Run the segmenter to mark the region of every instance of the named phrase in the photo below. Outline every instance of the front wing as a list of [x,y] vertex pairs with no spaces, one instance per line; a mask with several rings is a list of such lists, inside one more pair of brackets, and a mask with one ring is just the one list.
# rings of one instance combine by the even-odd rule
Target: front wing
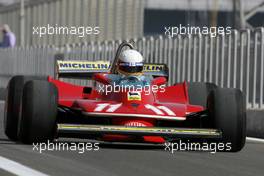
[[70,124],[58,124],[58,135],[61,137],[65,137],[74,135],[85,135],[83,134],[92,135],[101,135],[110,134],[121,135],[144,136],[157,136],[175,138],[221,138],[222,134],[220,130],[215,129],[211,129],[189,128],[172,128],[150,127],[139,127],[121,126],[99,125],[90,125]]

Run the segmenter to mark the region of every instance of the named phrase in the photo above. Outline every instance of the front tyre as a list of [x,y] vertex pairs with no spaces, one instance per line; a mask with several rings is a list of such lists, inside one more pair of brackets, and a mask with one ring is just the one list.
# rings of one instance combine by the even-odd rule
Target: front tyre
[[23,88],[26,82],[32,80],[36,79],[39,80],[47,80],[47,77],[43,76],[28,76],[18,75],[13,77],[12,77],[9,82],[7,88],[7,93],[5,101],[4,118],[4,127],[5,133],[8,137],[10,139],[14,141],[18,139],[17,133],[18,135],[18,123],[21,112],[21,106],[22,100]]
[[26,143],[40,142],[42,141],[53,140],[55,135],[56,125],[57,110],[58,102],[57,104],[58,99],[58,95],[57,88],[51,83],[47,81],[35,80],[26,83],[23,90],[22,105],[22,110],[21,117],[19,120],[18,136],[21,142]]
[[211,92],[208,99],[208,105],[209,115],[212,121],[213,127],[222,131],[222,138],[220,142],[226,143],[230,143],[232,145],[228,151],[234,152],[238,152],[243,148],[245,144],[246,134],[246,108],[242,93],[239,89],[221,88],[217,88]]

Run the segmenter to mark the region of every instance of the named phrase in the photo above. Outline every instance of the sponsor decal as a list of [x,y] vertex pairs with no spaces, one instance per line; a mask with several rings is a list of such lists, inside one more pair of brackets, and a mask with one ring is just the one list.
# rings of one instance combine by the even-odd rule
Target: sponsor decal
[[[76,61],[70,60],[72,61],[66,61],[58,60],[57,63],[59,70],[72,70],[76,71],[81,70],[100,70],[107,71],[110,69],[111,65],[109,61]],[[144,72],[163,72],[165,69],[165,65],[161,64],[144,64],[143,71]]]
[[144,72],[155,71],[163,71],[164,69],[164,65],[151,64],[147,64],[145,65],[144,66],[143,70]]
[[140,122],[132,121],[133,122],[129,122],[124,125],[126,126],[134,127],[132,126],[136,127],[145,127],[146,125]]
[[135,101],[133,100],[141,101],[141,93],[139,92],[127,92],[127,97],[128,101]]
[[58,61],[58,64],[59,70],[107,70],[111,67],[110,66],[109,62],[103,61],[90,62],[88,61]]

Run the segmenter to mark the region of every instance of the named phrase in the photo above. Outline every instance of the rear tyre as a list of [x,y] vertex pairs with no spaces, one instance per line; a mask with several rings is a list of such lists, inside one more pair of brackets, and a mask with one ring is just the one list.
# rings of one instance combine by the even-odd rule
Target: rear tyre
[[194,82],[190,82],[189,84],[188,82],[188,87],[189,103],[193,105],[199,105],[205,107],[207,106],[207,100],[208,96],[212,90],[216,89],[217,87],[216,85],[212,83]]
[[237,89],[222,88],[218,88],[213,90],[209,96],[208,100],[208,104],[209,116],[212,119],[213,127],[222,131],[222,139],[218,142],[224,143],[225,145],[232,144],[225,151],[237,152],[241,150],[245,145],[246,133],[246,108],[245,103],[243,99],[243,95],[241,91]]
[[21,117],[19,121],[18,135],[21,142],[26,143],[40,142],[42,141],[53,140],[55,135],[56,124],[57,108],[58,104],[57,102],[58,98],[58,94],[57,89],[53,84],[47,81],[34,80],[26,83],[24,87],[22,101],[22,110]]

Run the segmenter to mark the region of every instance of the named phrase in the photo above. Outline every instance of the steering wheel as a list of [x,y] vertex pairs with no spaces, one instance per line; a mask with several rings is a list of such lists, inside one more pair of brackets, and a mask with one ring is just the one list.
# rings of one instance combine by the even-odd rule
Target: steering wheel
[[124,41],[119,45],[119,46],[116,53],[114,60],[111,66],[110,73],[113,74],[117,74],[116,64],[117,64],[118,59],[121,52],[124,47],[127,46],[131,49],[134,49],[133,45],[131,43]]

